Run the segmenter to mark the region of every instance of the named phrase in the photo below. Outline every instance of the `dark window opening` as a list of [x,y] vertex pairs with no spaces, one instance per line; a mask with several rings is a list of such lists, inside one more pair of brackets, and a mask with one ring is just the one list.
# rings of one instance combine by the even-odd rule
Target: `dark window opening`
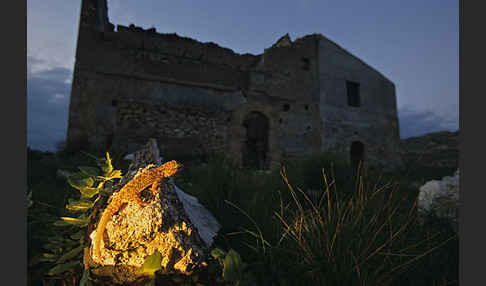
[[267,168],[269,159],[268,156],[268,142],[269,122],[266,116],[259,112],[251,112],[246,117],[242,125],[246,128],[246,136],[242,150],[242,154],[243,166],[248,168],[263,169]]
[[347,81],[346,80],[347,97],[349,106],[358,107],[360,106],[360,84],[355,82]]
[[117,100],[112,100],[111,103],[112,106],[115,107],[117,106],[118,102]]
[[350,157],[352,165],[356,168],[357,167],[361,164],[364,159],[364,145],[362,142],[358,141],[353,141],[355,142],[352,142],[350,150]]
[[279,122],[281,125],[283,122],[283,121],[280,117]]
[[304,70],[308,70],[306,71],[310,70],[310,59],[308,58],[304,58],[306,57],[302,58],[302,69]]
[[290,109],[290,105],[288,104],[284,104],[283,109],[285,111],[289,111]]
[[309,106],[307,105],[305,105],[305,110],[308,110],[309,108]]

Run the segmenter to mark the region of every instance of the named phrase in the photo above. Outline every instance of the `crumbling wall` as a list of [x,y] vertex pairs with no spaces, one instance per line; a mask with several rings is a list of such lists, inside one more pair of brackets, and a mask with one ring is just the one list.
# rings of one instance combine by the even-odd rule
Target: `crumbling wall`
[[[383,165],[383,167],[393,167],[401,165],[400,144],[395,92],[395,85],[378,72],[334,43],[321,36],[319,43],[319,70],[320,92],[320,116],[323,124],[322,141],[322,151],[331,151],[340,153],[349,158],[351,150],[350,150],[352,142],[361,142],[364,146],[364,160],[374,165]],[[348,101],[347,80],[359,84],[359,106],[350,106]]]
[[[241,164],[245,145],[249,139],[244,124],[245,118],[253,112],[261,113],[269,124],[265,160],[266,167],[278,167],[283,160],[308,157],[317,152],[335,151],[349,157],[351,142],[362,142],[365,149],[364,159],[370,162],[400,162],[398,124],[394,84],[363,62],[321,35],[315,34],[292,40],[287,34],[260,55],[238,54],[212,43],[204,43],[174,34],[158,34],[154,28],[145,29],[131,25],[129,27],[118,25],[116,31],[107,18],[106,1],[83,0],[68,124],[68,145],[97,147],[105,149],[112,145],[119,147],[124,151],[134,151],[150,137],[156,138],[163,152],[177,156],[195,156],[212,153],[223,153]],[[359,82],[360,107],[348,106],[346,81]]]
[[170,154],[191,156],[202,153],[224,152],[227,148],[228,134],[228,122],[231,110],[246,101],[240,92],[248,85],[248,76],[245,71],[259,59],[251,54],[240,55],[212,43],[205,43],[171,34],[156,33],[154,28],[146,30],[133,26],[118,26],[116,32],[112,29],[100,29],[99,21],[108,22],[107,17],[99,19],[91,15],[94,8],[103,9],[98,2],[88,0],[83,2],[82,18],[90,19],[80,25],[74,80],[73,84],[68,132],[68,144],[72,145],[77,141],[81,147],[91,147],[106,148],[115,143],[124,151],[134,150],[149,137],[155,137],[163,144],[162,149]]
[[298,39],[292,42],[287,35],[278,40],[276,44],[264,52],[262,62],[258,70],[263,76],[264,83],[263,88],[258,88],[269,96],[269,104],[273,106],[276,113],[275,121],[277,126],[279,144],[282,160],[306,157],[319,150],[321,126],[320,121],[316,116],[319,106],[315,103],[318,93],[317,44],[315,37],[311,36]]
[[210,153],[223,153],[226,149],[226,144],[228,140],[228,127],[227,123],[230,119],[230,112],[212,112],[204,110],[200,108],[182,107],[170,107],[166,105],[157,105],[126,101],[118,103],[117,110],[117,120],[116,145],[126,150],[130,150],[138,146],[143,143],[144,138],[152,137],[161,139],[161,149],[167,154],[173,153],[177,156],[197,157]]
[[91,53],[84,55],[84,68],[97,70],[99,72],[130,76],[154,76],[160,79],[180,81],[184,83],[203,84],[224,88],[240,88],[247,85],[247,77],[245,71],[256,62],[257,57],[249,54],[239,55],[228,49],[219,46],[213,43],[202,43],[192,39],[172,34],[163,34],[135,27],[130,28],[118,25],[116,31],[105,31],[100,38],[95,40],[95,45],[102,48],[96,53]]

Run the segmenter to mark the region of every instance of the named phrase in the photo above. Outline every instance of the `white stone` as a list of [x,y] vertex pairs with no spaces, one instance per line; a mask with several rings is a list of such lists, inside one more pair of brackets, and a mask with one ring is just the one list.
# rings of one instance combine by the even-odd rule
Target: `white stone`
[[418,208],[421,213],[434,212],[438,217],[450,219],[453,224],[454,229],[457,231],[459,200],[459,168],[453,176],[447,176],[442,178],[442,180],[433,180],[426,183],[419,188],[420,192],[418,198]]
[[211,246],[213,239],[216,235],[221,227],[221,226],[214,217],[204,206],[200,204],[197,198],[193,196],[187,194],[174,184],[178,197],[183,205],[185,211],[191,221],[198,230],[200,236],[207,246]]

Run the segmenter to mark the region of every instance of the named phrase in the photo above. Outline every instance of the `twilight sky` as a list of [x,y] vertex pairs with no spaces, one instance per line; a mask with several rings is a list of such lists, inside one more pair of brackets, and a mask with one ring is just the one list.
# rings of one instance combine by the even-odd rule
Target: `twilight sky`
[[[213,42],[239,53],[260,54],[287,32],[293,39],[312,33],[320,33],[335,42],[379,71],[395,83],[399,116],[401,137],[405,138],[443,130],[456,131],[459,125],[458,84],[458,1],[446,0],[338,0],[264,0],[212,0],[208,1],[190,0],[165,1],[157,0],[108,0],[108,11],[110,22],[127,26],[132,23],[143,28],[155,27],[161,33],[174,33],[204,42]],[[46,0],[27,0],[27,145],[35,149],[55,151],[57,143],[65,140],[70,92],[80,12],[80,1]]]

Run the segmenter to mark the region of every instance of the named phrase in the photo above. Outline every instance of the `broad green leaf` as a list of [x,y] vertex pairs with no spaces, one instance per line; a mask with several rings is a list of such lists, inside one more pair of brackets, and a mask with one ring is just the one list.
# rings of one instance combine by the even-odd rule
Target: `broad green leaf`
[[83,197],[84,197],[89,199],[98,194],[100,190],[99,188],[85,187],[84,188],[80,188],[78,189]]
[[223,259],[226,253],[222,249],[218,248],[214,248],[211,252],[212,257],[214,257],[216,259]]
[[43,245],[42,247],[45,249],[50,250],[53,254],[62,253],[62,247],[64,247],[64,245],[62,245],[62,243],[63,242],[50,240],[44,244]]
[[61,217],[61,219],[65,222],[69,224],[74,225],[81,227],[87,226],[89,222],[89,219],[87,218],[79,218],[65,217]]
[[85,231],[83,230],[81,230],[79,231],[69,237],[74,240],[78,240],[84,238],[85,234]]
[[157,251],[156,250],[153,254],[147,257],[143,265],[141,270],[142,274],[146,274],[150,276],[154,276],[156,271],[160,269],[161,269],[161,265],[162,257],[161,253]]
[[49,270],[48,275],[54,275],[62,273],[67,271],[71,269],[80,263],[79,261],[73,261],[75,262],[71,262],[63,264],[59,264]]
[[84,200],[82,199],[78,201],[75,201],[71,199],[68,199],[68,204],[66,205],[66,209],[73,211],[84,211],[89,209],[93,207],[96,201],[96,200],[92,202],[88,200]]
[[97,188],[99,191],[107,191],[111,190],[113,186],[113,182],[110,181],[105,178],[107,177],[102,177],[98,176],[101,180],[98,185]]
[[81,166],[77,168],[84,174],[90,177],[95,177],[99,175],[99,169],[94,167],[85,166]]
[[69,251],[60,257],[57,263],[61,263],[65,262],[65,261],[75,257],[83,250],[83,246],[79,246]]
[[237,252],[232,249],[230,249],[223,262],[224,266],[223,271],[223,277],[225,281],[239,281],[243,276],[243,270],[244,266],[242,260],[240,256]]
[[61,244],[64,239],[64,237],[59,233],[56,234],[48,237],[48,240],[51,242],[57,243],[59,244],[60,242]]
[[107,175],[105,178],[106,180],[110,180],[120,178],[122,177],[122,173],[121,170],[114,170],[108,174]]
[[106,181],[103,181],[99,182],[99,183],[97,187],[97,189],[102,190],[100,189],[104,189],[103,188],[107,182]]
[[74,180],[78,180],[85,179],[89,177],[90,177],[92,176],[87,176],[87,175],[81,172],[78,172],[74,173],[70,176],[68,177]]
[[54,254],[50,253],[43,253],[42,258],[40,258],[40,261],[47,262],[55,262],[57,260],[58,256]]
[[48,250],[55,251],[59,248],[60,244],[58,243],[49,242],[44,244],[43,243],[43,248]]
[[79,244],[78,242],[70,239],[63,239],[59,244],[59,246],[66,247],[70,247],[75,246]]
[[80,190],[83,188],[88,188],[93,186],[94,182],[93,178],[89,177],[83,178],[73,178],[72,176],[67,179],[69,185],[70,185],[74,188]]
[[62,220],[58,220],[54,222],[53,225],[56,226],[60,226],[58,227],[65,226],[69,226],[72,224],[68,224],[66,221]]
[[79,286],[85,286],[92,285],[91,281],[89,279],[89,272],[88,270],[84,270],[84,271],[79,283]]
[[110,173],[112,172],[113,168],[111,161],[111,159],[108,152],[106,154],[106,159],[101,159],[98,161],[98,165],[102,171],[104,175],[105,176]]

